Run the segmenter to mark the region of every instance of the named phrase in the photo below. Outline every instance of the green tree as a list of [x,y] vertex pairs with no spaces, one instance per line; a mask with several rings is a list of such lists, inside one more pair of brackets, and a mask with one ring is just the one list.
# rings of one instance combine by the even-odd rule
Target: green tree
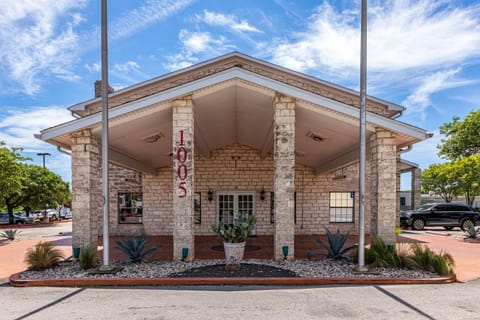
[[425,193],[432,191],[439,195],[443,198],[445,202],[451,202],[454,197],[458,195],[460,191],[458,182],[457,182],[453,173],[453,164],[449,163],[445,163],[441,164],[435,164],[431,165],[426,169],[422,173],[422,192]]
[[26,166],[19,161],[25,160],[25,158],[21,157],[17,152],[6,147],[4,142],[0,142],[0,203],[7,208],[9,215],[9,223],[13,224],[14,221],[13,216],[13,211],[17,204],[18,197],[21,193],[27,178],[25,167]]
[[451,174],[455,180],[458,184],[459,191],[463,193],[465,196],[467,204],[471,206],[473,205],[475,199],[475,195],[480,194],[480,154],[467,156],[453,162],[451,168]]
[[446,139],[441,140],[442,144],[436,147],[440,150],[438,154],[442,159],[455,160],[475,154],[480,154],[480,109],[468,114],[462,122],[459,117],[454,116],[451,122],[443,124],[440,128],[440,133],[445,135]]
[[25,165],[27,173],[28,179],[24,184],[22,195],[21,204],[33,208],[42,208],[46,205],[53,208],[57,207],[58,205],[71,202],[71,192],[68,183],[62,180],[60,176],[43,167],[34,165]]
[[51,207],[57,207],[59,204],[70,203],[72,195],[68,183],[63,181],[61,177],[45,168],[39,166],[23,163],[29,158],[24,158],[14,150],[5,147],[5,143],[0,142],[0,206],[6,207],[9,214],[9,223],[14,224],[13,212],[16,208],[29,206],[33,208],[43,208],[47,204]]

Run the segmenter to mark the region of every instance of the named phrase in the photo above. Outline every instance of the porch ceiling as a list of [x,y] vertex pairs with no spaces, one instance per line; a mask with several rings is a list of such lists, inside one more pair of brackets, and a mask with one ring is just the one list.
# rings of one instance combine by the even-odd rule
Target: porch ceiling
[[[195,152],[207,157],[213,150],[232,144],[246,145],[258,150],[263,156],[273,152],[273,104],[274,91],[263,87],[235,79],[194,92],[192,96],[194,105],[195,129]],[[357,120],[322,107],[297,99],[296,118],[296,162],[316,169],[322,172],[331,170],[355,161],[358,153],[358,129]],[[156,168],[171,165],[172,141],[172,113],[169,103],[161,103],[111,120],[109,132],[112,162],[146,172],[155,172]],[[92,132],[96,135],[101,136],[101,127],[97,126]]]

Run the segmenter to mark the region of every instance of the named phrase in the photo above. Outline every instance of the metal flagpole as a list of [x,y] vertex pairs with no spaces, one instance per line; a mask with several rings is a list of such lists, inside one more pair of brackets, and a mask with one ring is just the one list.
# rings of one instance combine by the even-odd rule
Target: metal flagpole
[[102,0],[101,7],[101,58],[102,72],[101,87],[102,109],[102,181],[103,209],[103,264],[101,269],[106,270],[110,269],[109,252],[109,189],[108,160],[109,156],[108,151],[109,144],[108,131],[108,50],[107,27],[107,0]]
[[365,183],[366,135],[366,82],[367,52],[367,0],[362,0],[361,7],[361,39],[360,72],[360,151],[359,174],[359,191],[360,195],[359,212],[359,239],[358,262],[357,271],[366,271],[364,258],[365,252],[364,250],[365,246]]

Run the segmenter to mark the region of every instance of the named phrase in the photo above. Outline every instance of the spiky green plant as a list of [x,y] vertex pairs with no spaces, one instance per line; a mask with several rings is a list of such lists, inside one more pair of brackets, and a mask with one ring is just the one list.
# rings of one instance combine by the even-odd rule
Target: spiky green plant
[[224,242],[233,243],[240,243],[245,241],[251,234],[255,224],[256,219],[253,215],[249,215],[235,220],[232,224],[225,224],[221,221],[218,225],[216,224],[211,225],[211,229],[220,237],[222,238]]
[[376,267],[388,267],[397,268],[401,266],[401,260],[394,247],[392,251],[385,243],[381,237],[374,237],[370,247],[365,249],[365,262],[372,265]]
[[328,228],[324,226],[327,236],[328,242],[328,246],[319,238],[313,238],[318,245],[323,248],[327,249],[328,253],[326,254],[320,251],[309,251],[307,254],[307,258],[310,259],[316,255],[323,255],[328,258],[337,259],[344,259],[349,260],[352,258],[345,253],[357,247],[357,245],[353,245],[346,248],[344,248],[345,243],[348,238],[351,229],[342,235],[339,228],[336,233],[332,234]]
[[25,258],[25,262],[27,263],[30,270],[42,270],[50,268],[56,266],[63,259],[63,255],[60,250],[55,248],[51,242],[39,242],[32,248],[28,248]]
[[149,254],[159,249],[159,246],[153,246],[149,248],[144,251],[147,242],[147,238],[143,236],[139,238],[134,237],[130,238],[127,237],[120,241],[116,241],[117,247],[119,249],[127,255],[129,262],[133,263],[137,263],[145,260]]
[[88,247],[81,248],[79,256],[79,264],[82,269],[90,269],[96,267],[97,263],[97,249],[91,246],[86,246]]
[[467,228],[464,230],[465,236],[465,238],[470,239],[476,239],[480,237],[480,228],[475,228],[474,226],[470,226],[472,227]]
[[411,248],[413,252],[411,259],[420,267],[424,270],[437,273],[441,275],[445,275],[451,273],[455,264],[453,257],[449,254],[443,251],[438,254],[434,252],[429,248],[421,245],[416,242],[411,244]]
[[1,233],[0,236],[0,237],[11,241],[15,240],[16,236],[21,233],[19,230],[15,229],[7,229]]

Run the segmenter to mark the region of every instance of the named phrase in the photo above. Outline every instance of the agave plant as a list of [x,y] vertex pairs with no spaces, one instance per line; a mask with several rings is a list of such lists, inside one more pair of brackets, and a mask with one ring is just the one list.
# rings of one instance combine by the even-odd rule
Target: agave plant
[[475,239],[479,238],[480,234],[480,228],[475,228],[474,226],[470,226],[470,227],[465,229],[464,232],[466,237],[464,238],[471,239]]
[[0,236],[0,237],[11,241],[15,240],[16,236],[16,235],[20,234],[20,231],[16,229],[7,229],[1,233]]
[[308,259],[310,259],[317,254],[326,256],[327,258],[338,259],[344,259],[349,260],[352,258],[345,253],[357,247],[357,245],[354,245],[344,248],[345,243],[348,238],[351,229],[342,235],[339,228],[336,233],[332,234],[328,228],[325,225],[324,227],[327,233],[328,245],[324,243],[321,239],[317,238],[313,238],[319,246],[328,250],[327,255],[323,252],[317,251],[309,251],[307,254]]
[[119,249],[123,252],[128,256],[128,261],[132,263],[137,263],[145,260],[149,254],[159,249],[159,246],[153,246],[149,248],[144,251],[147,241],[146,237],[143,236],[139,238],[134,237],[130,238],[125,238],[120,241],[116,241],[117,247]]

